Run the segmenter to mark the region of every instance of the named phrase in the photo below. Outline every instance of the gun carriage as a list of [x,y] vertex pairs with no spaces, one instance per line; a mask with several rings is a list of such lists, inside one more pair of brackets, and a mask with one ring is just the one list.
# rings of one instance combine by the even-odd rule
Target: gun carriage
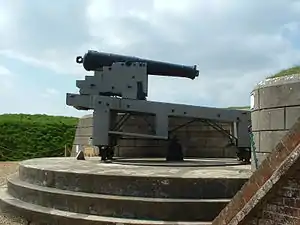
[[[248,131],[248,127],[251,123],[250,112],[240,110],[186,105],[182,104],[175,104],[151,101],[147,101],[148,91],[148,75],[176,77],[194,79],[199,76],[199,72],[196,66],[188,66],[156,61],[134,57],[120,55],[93,51],[89,51],[83,56],[77,56],[76,62],[83,65],[85,70],[94,72],[94,76],[86,76],[84,80],[77,80],[76,85],[79,89],[79,94],[67,93],[66,104],[72,106],[79,110],[93,110],[93,135],[92,140],[94,146],[103,147],[112,147],[116,145],[119,138],[128,137],[169,140],[175,129],[170,130],[168,121],[170,117],[181,117],[190,118],[190,124],[194,121],[203,121],[227,135],[230,142],[240,150],[250,149],[250,137]],[[140,115],[142,114],[151,115],[155,117],[155,121],[152,133],[141,133],[123,132],[122,127],[130,115]],[[232,125],[231,133],[224,130],[215,121],[230,122]]]

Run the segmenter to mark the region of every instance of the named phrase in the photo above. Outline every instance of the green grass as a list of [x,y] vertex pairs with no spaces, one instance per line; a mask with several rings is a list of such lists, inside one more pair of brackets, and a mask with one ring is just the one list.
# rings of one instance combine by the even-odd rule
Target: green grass
[[70,125],[74,125],[74,123],[77,123],[78,119],[79,118],[72,117],[58,116],[54,116],[42,114],[32,114],[34,115],[28,114],[3,114],[1,115],[0,116],[0,122],[19,122],[24,123],[43,124],[57,124],[62,123]]
[[79,118],[58,116],[40,115],[16,114],[4,114],[0,116],[0,161],[17,161],[31,158],[63,156],[65,144],[68,148],[72,146],[78,120]]
[[279,72],[267,78],[274,78],[287,76],[296,74],[300,74],[300,66],[295,66],[293,67],[279,71]]
[[[296,66],[286,69],[284,69],[273,75],[266,78],[274,78],[288,76],[296,74],[300,74],[300,66]],[[235,109],[246,110],[250,110],[250,106],[231,106],[233,107],[228,107],[228,109]]]
[[232,107],[228,107],[228,109],[232,109],[243,110],[250,110],[250,106],[230,106]]

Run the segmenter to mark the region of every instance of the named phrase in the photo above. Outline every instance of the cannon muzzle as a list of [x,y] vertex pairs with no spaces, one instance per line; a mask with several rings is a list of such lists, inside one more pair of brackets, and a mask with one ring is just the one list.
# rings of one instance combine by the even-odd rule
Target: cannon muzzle
[[193,79],[198,76],[199,76],[199,72],[195,66],[187,66],[169,63],[150,60],[140,58],[115,54],[101,52],[89,50],[84,56],[79,56],[75,59],[77,63],[82,63],[85,70],[90,71],[95,71],[100,69],[105,66],[111,66],[113,63],[118,62],[130,63],[133,62],[140,62],[147,63],[147,73],[150,75],[171,76],[176,77],[184,77],[188,78]]

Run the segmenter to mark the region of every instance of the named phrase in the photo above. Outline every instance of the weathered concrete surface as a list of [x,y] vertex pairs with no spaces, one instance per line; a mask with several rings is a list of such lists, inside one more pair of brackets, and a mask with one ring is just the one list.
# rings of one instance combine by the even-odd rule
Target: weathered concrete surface
[[85,214],[113,217],[139,219],[162,220],[169,220],[172,214],[172,220],[181,221],[212,221],[217,215],[228,203],[231,199],[177,199],[153,198],[107,195],[99,194],[76,192],[45,187],[34,185],[21,181],[16,177],[10,177],[8,184],[8,193],[12,196],[25,202],[26,202],[51,208]]
[[[185,179],[194,178],[198,179],[213,178],[248,178],[251,173],[249,165],[240,164],[239,165],[235,159],[194,159],[186,160],[180,165],[173,167],[174,162],[165,162],[165,167],[123,165],[118,162],[124,162],[123,159],[117,160],[112,163],[102,163],[98,158],[88,158],[84,161],[79,161],[71,157],[57,157],[53,158],[45,158],[31,159],[20,162],[19,167],[25,170],[28,169],[34,169],[44,171],[62,172],[69,173],[82,174],[114,176],[118,176],[122,177],[129,176],[135,176],[140,178],[145,177],[156,179],[161,177],[168,178],[180,178]],[[188,163],[194,166],[190,167],[183,166]],[[142,159],[137,159],[137,163]],[[153,159],[154,163],[158,159]]]
[[[17,172],[18,170],[19,163],[17,162],[11,162],[5,161],[7,162],[0,162],[0,186],[1,188],[6,187],[7,183],[7,177]],[[3,225],[25,225],[27,224],[25,220],[16,216],[5,213],[1,211],[1,207],[0,209],[0,224]]]
[[[259,152],[258,157],[257,155],[259,165],[262,160],[260,157],[270,153],[283,136],[284,136],[297,120],[300,114],[300,74],[296,75],[282,77],[270,79],[260,82],[254,89],[252,93],[254,100],[253,110],[251,115],[252,123],[252,128],[257,152]],[[254,161],[252,159],[252,169],[255,170]]]
[[280,141],[266,159],[262,161],[258,169],[252,175],[239,192],[233,198],[230,202],[221,212],[211,225],[250,225],[287,224],[292,225],[300,224],[300,206],[299,202],[300,196],[300,184],[299,180],[300,168],[300,116],[298,121]]
[[20,162],[19,173],[9,178],[7,188],[0,191],[0,201],[2,209],[21,215],[29,220],[42,221],[48,224],[73,224],[180,224],[208,225],[225,206],[246,181],[251,174],[250,165],[237,165],[236,159],[190,159],[180,164],[166,162],[161,159],[120,159],[112,163],[101,163],[99,159],[87,158],[84,162],[73,158],[41,158]]
[[28,222],[34,221],[34,222],[38,221],[38,224],[43,225],[71,225],[69,224],[76,225],[175,225],[210,225],[210,222],[191,222],[169,221],[156,221],[137,219],[131,219],[111,217],[98,216],[65,211],[54,209],[49,208],[27,203],[12,197],[4,190],[0,188],[0,206],[4,212],[12,212],[22,217],[27,219]]
[[[228,149],[225,147],[228,143],[228,139],[225,135],[204,123],[199,121],[197,121],[179,129],[174,132],[179,138],[181,143],[182,143],[185,156],[190,157],[214,157],[218,158],[223,157],[236,157],[236,151],[232,149]],[[115,150],[115,155],[119,157],[165,157],[167,148],[167,141],[162,140],[125,139],[127,140],[120,140],[118,146]],[[92,119],[92,115],[86,115],[80,119],[78,123],[74,141],[73,151],[72,155],[75,155],[76,147],[77,144],[82,150],[89,146],[90,146],[90,137],[92,137],[92,132],[93,126]],[[146,120],[141,116],[132,116],[123,126],[122,130],[126,132],[146,133],[151,131],[151,126],[148,124],[154,124],[153,118],[149,116]],[[170,129],[177,127],[190,121],[190,119],[180,118],[169,118]],[[218,124],[228,131],[232,128],[229,123],[220,123]]]
[[68,190],[102,194],[165,198],[231,198],[248,178],[251,173],[247,165],[233,166],[235,165],[222,166],[196,167],[150,166],[127,165],[115,163],[109,164],[99,162],[99,159],[91,158],[84,161],[78,161],[72,158],[47,158],[41,159],[27,160],[21,163],[19,169],[19,175],[21,180],[34,184]]

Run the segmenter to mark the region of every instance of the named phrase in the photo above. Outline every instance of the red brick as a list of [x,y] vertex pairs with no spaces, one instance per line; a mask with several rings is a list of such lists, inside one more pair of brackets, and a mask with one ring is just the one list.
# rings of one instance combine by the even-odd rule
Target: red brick
[[243,191],[246,187],[249,184],[247,183],[252,183],[256,184],[257,188],[257,189],[261,188],[261,187],[264,183],[264,182],[260,177],[259,173],[254,172],[252,175],[242,188],[241,191]]
[[300,208],[300,198],[294,198],[295,204],[294,206],[298,208]]
[[273,154],[270,154],[266,161],[268,161],[270,165],[270,166],[273,170],[273,171],[277,169],[280,165],[282,161],[283,162],[290,153],[283,144],[282,142],[279,142],[272,153]]
[[283,139],[282,142],[285,147],[286,147],[287,151],[287,153],[291,153],[298,144],[299,144],[300,140],[300,131],[296,130],[298,131],[289,132]]
[[279,195],[281,195],[282,197],[293,198],[300,198],[300,190],[298,189],[286,187],[285,187],[281,189],[280,188]]
[[290,176],[291,178],[292,179],[300,180],[300,170],[297,168],[299,163],[297,161],[297,165],[295,165],[294,169],[295,167],[295,171],[293,171],[293,174],[292,172]]
[[282,224],[280,223],[287,224],[293,224],[293,222],[300,222],[300,220],[298,218],[289,216],[288,215],[284,215],[274,212],[264,211],[263,214],[263,219],[272,220],[277,224]]
[[277,205],[273,204],[269,204],[267,203],[265,207],[264,206],[265,210],[272,212],[276,212],[277,211],[277,207],[280,207]]
[[275,196],[269,200],[270,205],[271,204],[282,205],[284,204],[284,200],[283,200],[282,196]]
[[[224,225],[237,220],[236,216],[249,201],[257,193],[276,171],[277,178],[280,179],[274,185],[268,193],[260,193],[259,203],[256,205],[248,205],[250,207],[250,212],[246,212],[239,225],[281,225],[286,224],[293,225],[300,224],[300,158],[298,153],[300,149],[296,149],[300,142],[300,117],[297,123],[281,141],[270,155],[252,175],[249,180],[227,206],[213,222],[212,225]],[[299,158],[295,160],[295,156]],[[291,154],[292,152],[297,154]]]
[[267,182],[272,175],[274,171],[273,168],[272,168],[267,160],[264,161],[263,161],[259,170],[258,169],[259,173],[259,174],[256,175],[255,179],[257,183],[258,186],[261,187]]
[[243,198],[243,194],[240,190],[229,203],[226,207],[227,209],[228,210],[224,210],[224,212],[219,215],[222,219],[220,219],[224,221],[227,223],[231,221],[238,212],[242,209],[245,204],[245,202]]
[[296,204],[296,199],[294,198],[287,198],[283,197],[282,200],[283,198],[283,204],[286,206],[293,207],[297,207]]
[[286,187],[300,189],[300,180],[296,179],[292,177],[288,179],[287,178],[286,184],[285,182],[284,187]]
[[243,224],[244,225],[258,225],[259,221],[259,219],[254,217],[250,218],[246,221],[248,222]]
[[273,223],[275,222],[274,221],[265,219],[260,219],[259,218],[258,223],[257,225],[277,225]]
[[294,217],[298,217],[300,214],[300,209],[292,207],[284,206],[275,205],[271,204],[267,204],[267,206],[265,208],[266,211],[278,214],[283,215]]
[[257,183],[248,182],[243,189],[242,188],[244,202],[248,202],[256,193],[260,188],[257,184]]

